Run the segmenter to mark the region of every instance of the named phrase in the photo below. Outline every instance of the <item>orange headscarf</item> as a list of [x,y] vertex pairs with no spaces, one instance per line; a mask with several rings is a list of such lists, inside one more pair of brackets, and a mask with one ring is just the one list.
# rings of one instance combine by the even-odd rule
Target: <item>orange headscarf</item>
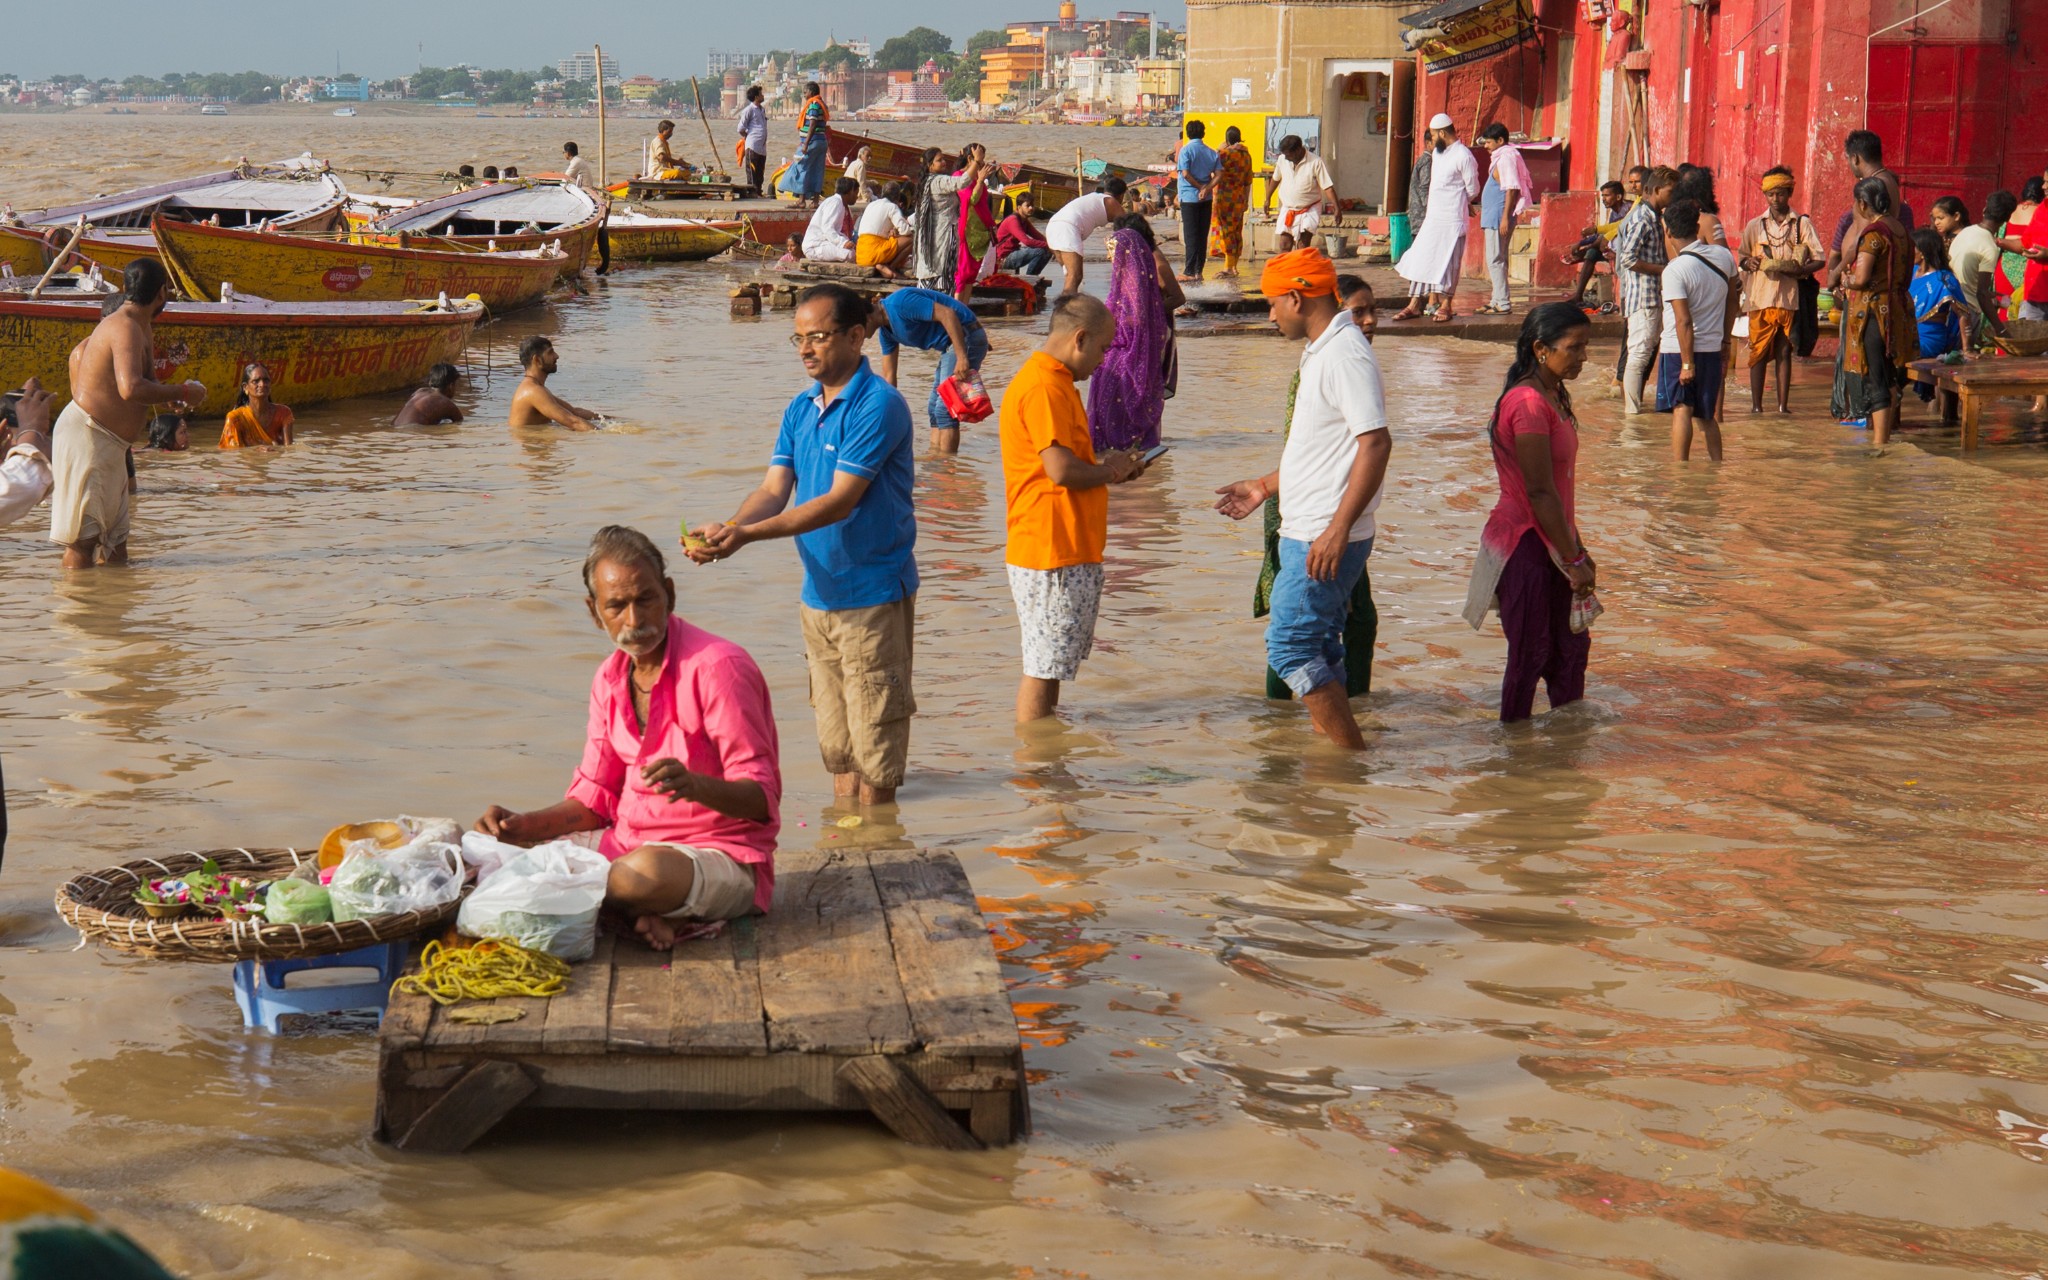
[[1269,298],[1276,298],[1290,292],[1298,292],[1306,296],[1335,295],[1337,273],[1329,258],[1313,247],[1303,247],[1274,257],[1268,260],[1261,277],[1260,288],[1263,295]]

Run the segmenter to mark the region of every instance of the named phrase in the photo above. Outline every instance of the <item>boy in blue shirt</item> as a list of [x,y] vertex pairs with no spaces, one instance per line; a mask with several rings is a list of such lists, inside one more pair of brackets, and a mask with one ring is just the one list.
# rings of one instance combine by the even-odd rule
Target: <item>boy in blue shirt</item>
[[958,450],[960,425],[939,394],[938,386],[955,372],[961,351],[966,353],[967,372],[976,376],[988,352],[988,334],[970,308],[948,294],[919,287],[901,288],[875,302],[869,330],[879,336],[882,357],[881,376],[892,386],[898,385],[898,348],[903,346],[942,353],[928,404],[931,445],[935,452],[954,453]]
[[1189,120],[1186,125],[1187,141],[1176,154],[1177,186],[1185,251],[1183,271],[1179,278],[1183,282],[1200,280],[1207,261],[1207,249],[1213,208],[1212,199],[1220,166],[1220,155],[1204,142],[1205,126],[1200,120]]

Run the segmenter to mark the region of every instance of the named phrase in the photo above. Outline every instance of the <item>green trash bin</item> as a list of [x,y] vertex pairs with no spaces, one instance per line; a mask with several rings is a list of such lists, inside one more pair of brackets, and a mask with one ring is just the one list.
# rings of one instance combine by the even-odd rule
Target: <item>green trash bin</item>
[[1404,213],[1396,213],[1389,216],[1391,261],[1396,264],[1414,240],[1408,216]]

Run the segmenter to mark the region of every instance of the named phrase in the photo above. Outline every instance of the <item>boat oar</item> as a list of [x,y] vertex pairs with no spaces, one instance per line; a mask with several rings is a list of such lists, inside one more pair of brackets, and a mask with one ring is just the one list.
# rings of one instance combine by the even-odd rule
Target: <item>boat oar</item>
[[53,260],[28,295],[32,299],[39,299],[46,285],[60,269],[76,248],[86,229],[85,217],[79,216],[69,241]]
[[705,129],[712,167],[708,172],[719,181],[729,181],[730,177],[721,167],[721,158],[708,122],[708,118],[705,114],[697,79],[693,74],[691,78],[693,97],[701,123]]

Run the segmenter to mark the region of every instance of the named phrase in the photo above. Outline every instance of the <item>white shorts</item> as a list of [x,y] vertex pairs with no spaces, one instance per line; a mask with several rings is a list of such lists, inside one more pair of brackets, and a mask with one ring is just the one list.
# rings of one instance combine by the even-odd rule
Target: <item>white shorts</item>
[[1297,242],[1296,247],[1301,247],[1299,242],[1306,237],[1312,237],[1321,225],[1322,217],[1320,207],[1297,210],[1282,209],[1275,223],[1275,248],[1280,234],[1292,234]]
[[[692,886],[683,904],[663,917],[672,920],[727,920],[739,918],[752,912],[757,885],[752,869],[722,850],[703,846],[685,846],[662,842],[649,842],[651,846],[672,850],[688,857],[694,866]],[[565,838],[581,846],[595,850],[599,848],[605,829],[573,833]]]
[[1043,570],[1006,565],[1020,624],[1023,674],[1034,679],[1069,681],[1077,677],[1081,662],[1090,656],[1104,580],[1104,567],[1100,562]]
[[1048,224],[1045,234],[1048,247],[1055,253],[1064,253],[1083,254],[1085,250],[1085,242],[1072,225],[1055,220]]

